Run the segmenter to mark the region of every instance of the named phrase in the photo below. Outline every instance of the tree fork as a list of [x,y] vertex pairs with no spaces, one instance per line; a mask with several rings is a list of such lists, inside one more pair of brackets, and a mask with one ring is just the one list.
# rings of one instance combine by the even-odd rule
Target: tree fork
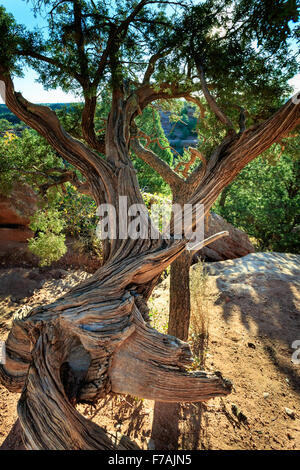
[[[18,413],[23,431],[25,446],[30,449],[104,449],[131,448],[132,444],[127,441],[119,443],[106,433],[80,415],[74,407],[78,403],[95,403],[111,392],[125,394],[161,401],[200,401],[230,393],[231,383],[223,379],[220,374],[187,372],[186,367],[191,364],[191,353],[188,345],[172,336],[162,335],[148,325],[147,301],[162,271],[184,252],[187,240],[165,240],[160,233],[157,239],[113,239],[109,243],[105,264],[89,279],[52,304],[34,309],[25,317],[15,318],[6,345],[8,362],[0,367],[0,381],[11,391],[22,392],[18,407]],[[8,89],[8,106],[22,119],[40,132],[62,154],[84,170],[96,201],[110,202],[118,209],[118,197],[124,195],[128,196],[128,204],[143,203],[135,171],[129,159],[129,126],[137,105],[134,97],[125,98],[120,92],[115,94],[106,132],[106,148],[107,160],[102,160],[80,142],[68,136],[60,126],[55,114],[49,108],[33,105],[14,93],[12,84],[6,77]],[[149,221],[149,213],[145,211],[145,223]]]

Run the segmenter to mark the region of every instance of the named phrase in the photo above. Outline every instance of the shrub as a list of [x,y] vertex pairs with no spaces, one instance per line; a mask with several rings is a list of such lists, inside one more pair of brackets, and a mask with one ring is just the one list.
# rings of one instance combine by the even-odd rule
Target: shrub
[[28,241],[29,250],[39,258],[40,258],[40,266],[47,266],[61,258],[66,253],[67,249],[65,242],[65,235],[61,233],[65,225],[63,221],[59,216],[59,212],[54,209],[50,209],[46,210],[38,210],[31,219],[30,228],[36,233],[35,237]]

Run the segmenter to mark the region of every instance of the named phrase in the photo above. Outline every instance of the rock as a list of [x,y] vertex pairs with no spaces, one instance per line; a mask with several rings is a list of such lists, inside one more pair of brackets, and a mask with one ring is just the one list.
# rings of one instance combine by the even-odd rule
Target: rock
[[293,284],[295,288],[300,287],[300,255],[272,252],[274,253],[252,253],[241,258],[219,262],[206,263],[205,267],[208,275],[217,277],[219,287],[222,293],[228,295],[232,294],[237,295],[248,295],[255,292],[264,293],[271,283],[289,284]]
[[263,396],[266,400],[269,396],[269,393],[265,392],[264,394],[263,392]]
[[39,289],[43,283],[42,279],[38,280],[34,280],[29,278],[28,271],[22,268],[17,268],[9,270],[0,270],[0,296],[11,296],[11,300],[18,303],[22,299],[30,296],[34,293],[35,289]]
[[33,190],[28,185],[24,184],[15,185],[10,195],[6,196],[0,194],[0,226],[7,225],[18,225],[26,227],[30,223],[30,218],[34,213],[37,209],[37,197]]
[[61,279],[68,275],[68,271],[67,271],[63,269],[52,269],[51,272],[51,276],[55,279]]
[[0,237],[1,247],[5,252],[6,244],[23,244],[35,234],[28,228],[30,221],[30,217],[34,214],[37,209],[37,197],[33,190],[27,184],[16,184],[11,192],[8,196],[0,194]]
[[245,285],[249,285],[250,278],[253,278],[256,287],[264,286],[265,281],[283,281],[292,282],[300,286],[300,255],[296,255],[288,253],[252,253],[237,259],[213,263],[207,263],[205,266],[209,275],[214,276],[220,276],[221,280],[225,287],[229,281],[236,285],[241,282]]
[[31,230],[25,227],[17,226],[19,227],[11,228],[4,228],[0,227],[0,242],[9,242],[26,243],[28,239],[32,238],[34,234]]
[[195,253],[193,260],[195,263],[199,257],[209,261],[223,261],[223,260],[239,258],[254,252],[255,248],[250,241],[248,235],[244,232],[236,228],[219,215],[211,212],[208,221],[205,227],[205,239],[221,231],[229,231],[229,236],[221,238],[212,243]]
[[286,414],[293,419],[295,419],[295,412],[292,410],[286,407],[285,410]]

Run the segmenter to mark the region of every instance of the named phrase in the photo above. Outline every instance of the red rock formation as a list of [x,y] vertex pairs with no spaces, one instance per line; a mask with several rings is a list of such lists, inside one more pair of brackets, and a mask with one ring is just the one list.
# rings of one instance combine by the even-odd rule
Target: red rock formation
[[30,222],[30,216],[32,216],[37,209],[37,197],[33,190],[28,185],[24,184],[23,185],[17,184],[13,189],[10,195],[7,196],[0,194],[0,234],[1,254],[4,254],[7,249],[9,251],[18,247],[18,244],[26,243],[28,239],[33,236],[33,232],[27,227]]
[[34,213],[37,209],[37,197],[33,190],[28,185],[24,184],[23,185],[17,184],[13,189],[13,190],[9,196],[7,196],[0,194],[0,227],[6,226],[17,225],[27,227],[30,221],[29,219]]
[[236,228],[219,215],[211,212],[208,220],[205,226],[205,239],[221,231],[229,231],[229,236],[221,238],[200,250],[194,255],[193,259],[194,263],[198,257],[211,261],[223,261],[223,260],[239,258],[255,251],[254,247],[250,241],[248,235],[244,232]]

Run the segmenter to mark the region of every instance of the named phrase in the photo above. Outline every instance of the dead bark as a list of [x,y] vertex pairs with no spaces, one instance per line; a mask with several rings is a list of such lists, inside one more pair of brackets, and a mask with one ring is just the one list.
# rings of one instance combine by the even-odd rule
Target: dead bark
[[191,254],[189,252],[185,251],[173,262],[170,268],[170,280],[169,303],[169,318],[168,333],[177,337],[185,341],[188,339],[190,319],[190,311],[191,307],[190,302],[190,288],[189,284],[190,278]]
[[[0,380],[10,391],[22,393],[18,407],[18,412],[23,432],[25,445],[29,449],[121,449],[132,448],[128,440],[118,442],[93,423],[84,419],[75,409],[77,402],[94,404],[111,392],[123,394],[127,393],[160,401],[199,401],[230,393],[231,384],[219,374],[201,372],[195,373],[188,372],[186,368],[191,362],[191,353],[188,345],[171,336],[161,334],[149,326],[147,301],[162,271],[185,250],[186,240],[165,240],[160,233],[156,239],[149,237],[136,240],[129,238],[119,239],[117,226],[117,238],[107,242],[104,266],[85,282],[52,304],[34,309],[25,318],[15,318],[6,344],[7,362],[0,367]],[[128,199],[128,204],[143,203],[135,171],[129,158],[130,122],[136,111],[137,104],[134,97],[127,98],[119,91],[114,94],[113,107],[108,120],[106,134],[106,161],[100,158],[88,148],[68,135],[60,126],[55,114],[49,108],[33,105],[14,93],[11,81],[5,76],[7,87],[7,103],[12,111],[43,135],[60,153],[83,172],[97,202],[108,202],[114,205],[118,213],[118,197],[125,195]],[[142,223],[149,223],[149,215],[145,208]]]
[[181,252],[184,246],[182,242],[157,252],[110,263],[97,272],[94,276],[51,305],[35,309],[25,318],[16,318],[7,341],[7,363],[0,368],[1,381],[10,391],[23,392],[17,409],[25,438],[25,445],[30,449],[105,449],[122,448],[92,423],[78,414],[73,406],[77,403],[95,403],[110,392],[126,394],[162,401],[200,401],[229,393],[232,386],[219,375],[201,372],[188,374],[185,367],[191,363],[191,355],[188,345],[173,337],[160,334],[146,323],[147,309],[143,293],[145,284],[149,282]]
[[[78,414],[75,408],[77,403],[95,403],[109,393],[127,393],[160,401],[202,401],[213,397],[230,393],[231,384],[218,373],[191,373],[186,370],[192,359],[188,345],[172,336],[162,335],[148,325],[147,301],[162,271],[184,253],[187,240],[164,239],[163,234],[154,239],[150,236],[136,240],[118,237],[120,228],[116,226],[116,238],[106,242],[104,266],[89,279],[52,304],[34,309],[24,318],[15,318],[7,342],[7,363],[0,368],[0,381],[12,392],[22,392],[18,410],[26,445],[30,449],[104,449],[129,448],[129,442],[118,442]],[[118,196],[127,196],[129,205],[136,203],[143,204],[135,171],[129,157],[131,120],[140,112],[141,102],[147,103],[159,95],[148,88],[143,100],[137,93],[126,96],[121,89],[114,90],[112,108],[107,124],[105,148],[106,161],[81,142],[68,135],[61,126],[55,113],[45,106],[34,105],[15,92],[9,76],[0,70],[0,77],[6,84],[6,102],[9,108],[28,125],[36,130],[67,160],[78,168],[86,178],[97,203],[111,203],[119,211]],[[299,122],[299,107],[289,102],[279,113],[258,128],[233,137],[229,136],[214,153],[205,168],[192,177],[190,185],[181,188],[177,178],[173,188],[183,196],[183,201],[195,204],[202,201],[207,212],[219,193],[234,177],[244,165]],[[149,215],[145,208],[141,222],[150,230]]]

